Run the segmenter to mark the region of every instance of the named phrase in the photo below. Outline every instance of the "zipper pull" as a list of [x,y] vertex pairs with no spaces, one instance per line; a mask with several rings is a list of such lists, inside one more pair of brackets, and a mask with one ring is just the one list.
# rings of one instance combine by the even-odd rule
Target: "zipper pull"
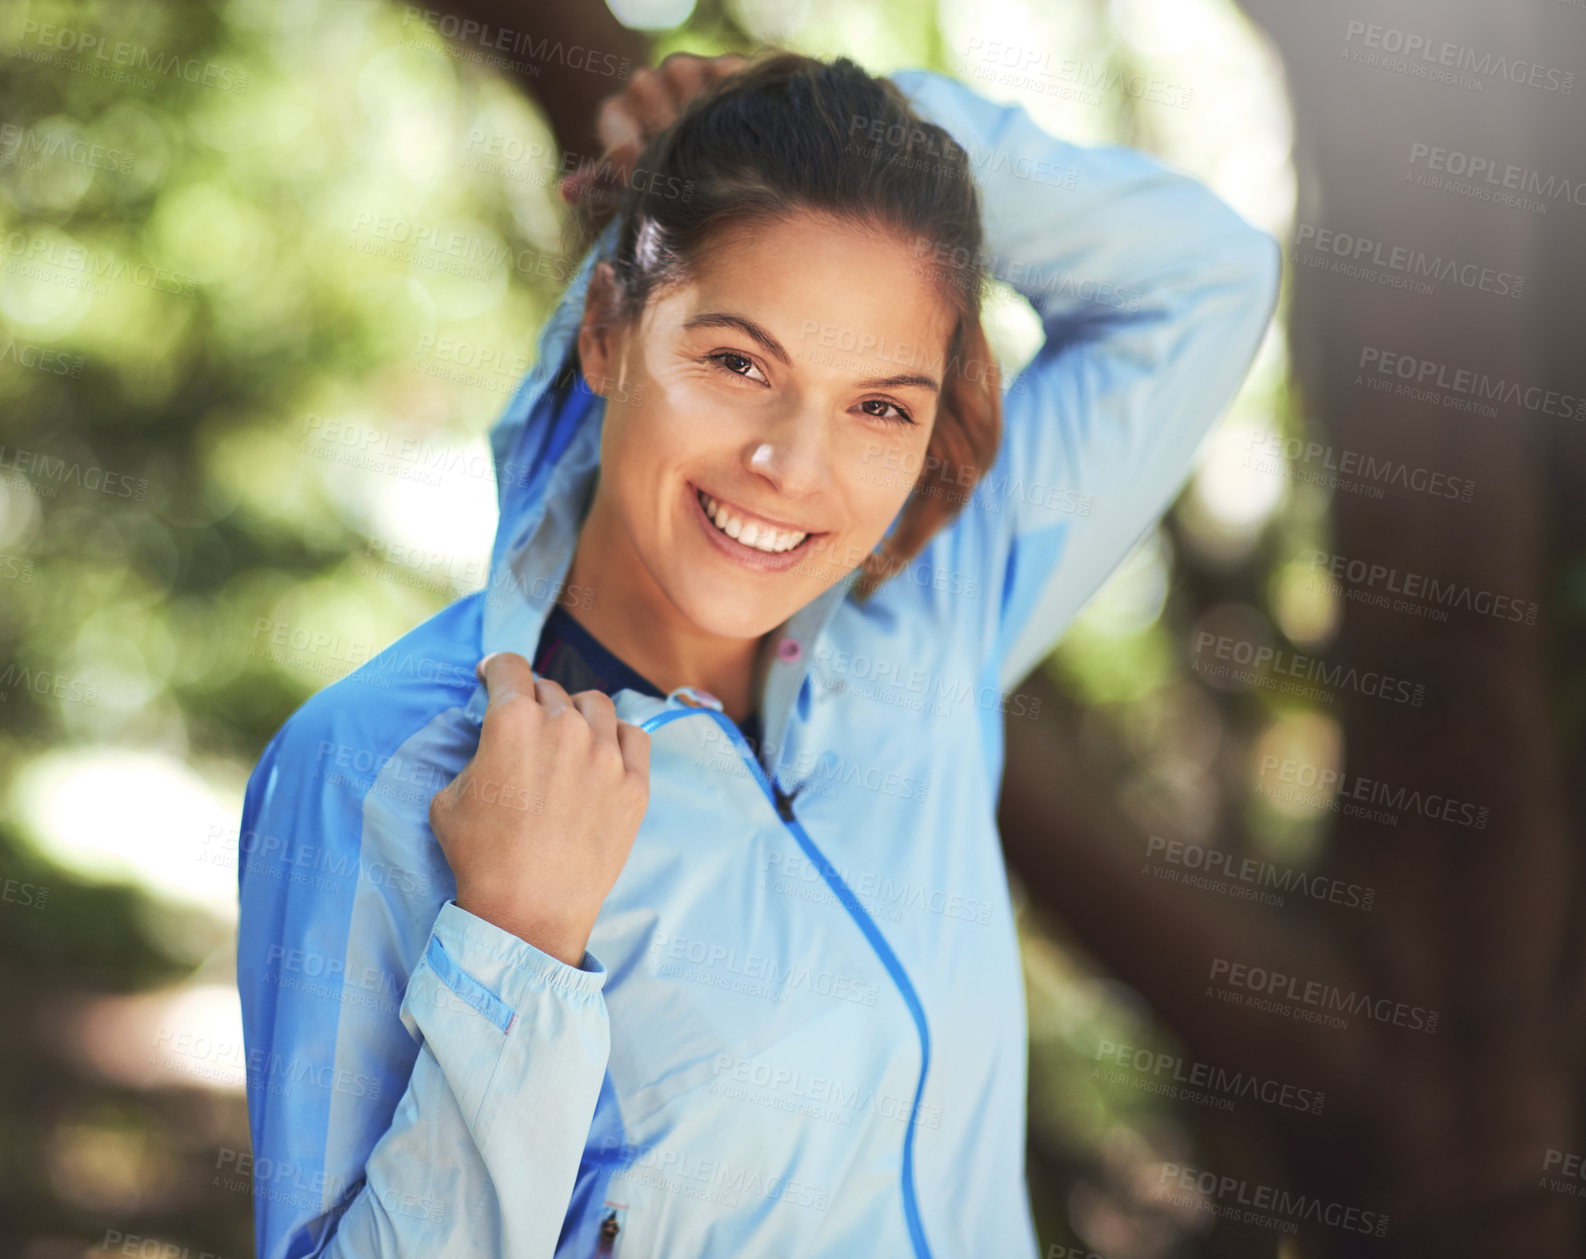
[[608,1203],[607,1213],[602,1221],[597,1237],[597,1249],[595,1253],[598,1259],[614,1255],[616,1243],[620,1235],[624,1216],[626,1212],[625,1208],[611,1208]]

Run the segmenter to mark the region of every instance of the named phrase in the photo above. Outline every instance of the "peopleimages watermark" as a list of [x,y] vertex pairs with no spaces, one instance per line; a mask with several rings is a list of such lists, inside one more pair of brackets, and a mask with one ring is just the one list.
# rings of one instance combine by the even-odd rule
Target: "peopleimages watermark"
[[1154,1200],[1209,1213],[1236,1222],[1259,1225],[1294,1235],[1300,1223],[1313,1223],[1378,1237],[1387,1236],[1389,1215],[1228,1175],[1219,1176],[1210,1171],[1170,1162],[1162,1163]]
[[603,157],[596,163],[587,162],[583,155],[573,150],[549,146],[511,134],[487,132],[476,127],[469,132],[460,165],[508,180],[547,187],[578,171],[585,170],[595,179],[592,195],[615,196],[619,187],[688,204],[692,200],[696,186],[693,180],[685,180],[638,165],[619,166]]
[[965,50],[964,72],[973,77],[992,80],[1000,84],[1080,101],[1086,105],[1099,106],[1103,92],[1125,94],[1136,98],[1187,110],[1193,98],[1193,88],[1121,68],[1110,60],[1095,64],[1088,59],[1063,58],[1055,60],[1051,51],[1045,46],[1020,44],[975,36],[970,38]]
[[[329,786],[348,786],[361,795],[376,794],[391,801],[427,805],[431,798],[450,782],[450,777],[437,765],[401,755],[400,751],[383,756],[369,748],[321,739],[316,752],[316,762],[309,776],[311,781],[323,781]],[[514,808],[518,797],[509,796],[504,800],[486,800]]]
[[[980,572],[970,569],[955,569],[932,563],[920,553],[901,566],[896,566],[886,580],[891,583],[919,586],[956,597],[978,599],[982,593]],[[802,576],[817,574],[827,583],[840,580],[862,563],[871,551],[852,543],[834,544],[824,537],[817,537],[806,542],[799,562],[786,571]]]
[[42,909],[47,905],[50,891],[49,887],[13,877],[0,876],[0,904],[15,905],[21,908]]
[[1524,295],[1525,277],[1479,264],[1427,254],[1422,250],[1403,245],[1387,245],[1377,240],[1308,223],[1299,223],[1294,248],[1289,254],[1290,264],[1318,268],[1429,296],[1436,291],[1430,280],[1450,281],[1463,288],[1519,299]]
[[1541,1169],[1542,1174],[1538,1187],[1572,1196],[1586,1197],[1586,1161],[1581,1154],[1549,1148],[1545,1152]]
[[1054,266],[1047,268],[1029,260],[996,254],[982,245],[973,250],[923,235],[916,235],[912,247],[912,260],[923,265],[921,269],[938,273],[983,269],[994,279],[1008,284],[1034,305],[1043,297],[1076,300],[1131,313],[1138,310],[1144,295],[1144,290],[1119,286],[1109,280],[1083,275]]
[[497,393],[511,394],[533,365],[532,356],[522,348],[504,350],[498,347],[481,346],[453,337],[425,333],[420,335],[414,354],[418,371],[424,375]]
[[81,291],[90,295],[103,295],[109,292],[107,281],[126,282],[135,286],[183,297],[195,297],[198,291],[197,278],[190,274],[145,262],[130,262],[114,255],[42,235],[30,236],[20,228],[0,236],[0,250],[12,260],[5,264],[5,274],[38,280]]
[[365,552],[359,555],[355,570],[362,575],[393,584],[455,597],[459,590],[474,591],[486,580],[487,559],[474,554],[465,555],[401,542],[373,539]]
[[1331,665],[1319,658],[1225,634],[1197,631],[1191,668],[1210,680],[1227,680],[1237,685],[1260,686],[1298,697],[1331,703],[1337,698],[1329,688],[1348,690],[1369,697],[1420,708],[1425,701],[1425,683],[1416,683],[1375,670],[1361,670],[1352,665]]
[[[1471,613],[1534,626],[1539,613],[1538,604],[1455,581],[1449,581],[1387,565],[1318,550],[1313,553],[1311,568],[1313,573],[1325,573],[1336,582],[1373,596],[1361,602],[1401,610],[1418,610],[1423,613],[1451,608],[1460,608]],[[1447,620],[1446,611],[1432,619]]]
[[70,485],[114,498],[123,498],[142,503],[146,498],[149,484],[146,479],[112,471],[101,466],[63,458],[44,452],[0,445],[0,472],[15,473],[29,484],[48,491],[48,496],[54,497],[61,486]]
[[[256,1201],[265,1200],[318,1210],[319,1204],[328,1196],[334,1199],[345,1199],[358,1181],[326,1172],[323,1167],[310,1168],[265,1156],[256,1159],[250,1150],[224,1146],[218,1149],[209,1188],[250,1193]],[[448,1203],[386,1188],[381,1195],[381,1206],[388,1212],[430,1220],[443,1219]],[[168,1248],[159,1252],[157,1259],[176,1259]],[[156,1251],[145,1251],[149,1259],[156,1259]]]
[[107,1229],[97,1252],[127,1256],[137,1259],[225,1259],[220,1253],[202,1249],[198,1250],[159,1238],[132,1233],[127,1233],[117,1229]]
[[[432,797],[456,778],[439,765],[401,756],[400,751],[383,757],[367,748],[324,740],[320,741],[311,780],[323,779],[328,785],[350,786],[362,795],[376,794],[388,800],[427,805]],[[458,791],[458,799],[474,799],[507,810],[538,815],[544,812],[544,796],[530,794],[517,784],[493,779],[470,770]],[[427,891],[428,879],[423,878],[423,888]]]
[[876,983],[813,966],[805,959],[784,963],[765,953],[673,933],[656,932],[648,947],[647,965],[651,974],[693,982],[759,997],[777,1003],[787,1003],[792,994],[800,992],[868,1006],[877,1004],[879,989]]
[[204,842],[209,850],[200,857],[203,862],[235,870],[239,865],[250,874],[325,891],[342,891],[363,884],[411,895],[428,895],[431,883],[425,872],[409,870],[387,861],[371,860],[362,853],[339,852],[315,841],[318,837],[280,836],[251,829],[232,831],[212,825]]
[[516,248],[493,234],[480,234],[442,225],[418,222],[359,210],[355,216],[346,245],[349,250],[408,264],[412,266],[476,280],[492,280],[505,271],[564,285],[571,277],[578,260],[526,246]]
[[79,131],[37,127],[25,128],[15,123],[0,123],[0,165],[35,170],[42,169],[46,160],[59,161],[122,174],[131,173],[135,155],[129,151],[112,148],[85,139]]
[[565,68],[605,77],[626,80],[635,69],[631,58],[573,43],[464,17],[448,12],[408,5],[404,7],[401,25],[408,43],[414,30],[425,31],[454,42],[458,52],[467,59],[498,68],[513,70],[527,77],[539,77],[542,65],[554,63]]
[[[992,904],[979,898],[870,871],[856,872],[850,867],[837,868],[837,876],[871,917],[901,922],[905,908],[961,922],[988,925],[992,920]],[[756,887],[834,907],[839,904],[820,869],[798,853],[771,851],[766,858],[766,870]]]
[[1384,498],[1384,485],[1468,504],[1473,497],[1476,481],[1427,468],[1318,441],[1284,436],[1267,430],[1252,430],[1242,468],[1269,475],[1287,474],[1294,480],[1318,484],[1339,492],[1358,493],[1376,499]]
[[[913,1097],[878,1093],[873,1088],[845,1083],[835,1078],[719,1052],[714,1059],[710,1091],[736,1100],[846,1127],[851,1126],[856,1117],[876,1116],[907,1124],[913,1112]],[[919,1125],[939,1129],[943,1117],[939,1106],[921,1104],[916,1118]]]
[[1340,1015],[1361,1015],[1375,1022],[1432,1034],[1437,1031],[1439,1012],[1386,997],[1377,997],[1318,980],[1307,980],[1283,972],[1222,958],[1212,959],[1205,995],[1249,1008],[1282,1014],[1338,1029],[1348,1028],[1348,1020]]
[[[1005,502],[1022,502],[1062,515],[1089,517],[1094,507],[1094,496],[1040,480],[1018,476],[1005,469],[980,472],[967,465],[955,465],[927,451],[917,455],[875,442],[868,442],[861,460],[866,466],[859,479],[893,488],[909,487],[911,495],[941,497],[960,506],[974,499],[983,510],[999,512]],[[977,584],[973,573],[968,581]]]
[[860,155],[891,164],[938,165],[948,172],[968,165],[969,170],[983,177],[1005,171],[1016,178],[1071,190],[1077,187],[1078,168],[1034,159],[1024,153],[992,146],[963,145],[955,139],[953,149],[941,145],[937,135],[921,125],[862,115],[850,115],[848,133],[851,146],[858,139],[876,147],[855,149]]
[[594,608],[597,588],[578,584],[565,584],[543,576],[520,574],[515,570],[503,567],[494,573],[484,596],[484,602],[491,607],[513,605],[525,600],[543,604],[557,603],[567,608],[587,611]]
[[1151,836],[1147,837],[1145,870],[1156,877],[1190,886],[1196,886],[1279,907],[1284,904],[1283,894],[1294,894],[1308,900],[1370,911],[1376,896],[1375,888],[1321,874],[1277,865],[1259,858],[1243,856],[1202,844]]
[[1373,375],[1357,376],[1357,383],[1402,396],[1492,418],[1500,414],[1491,402],[1517,407],[1539,414],[1586,421],[1586,397],[1543,388],[1465,368],[1452,368],[1447,364],[1375,346],[1363,345],[1357,365],[1361,372]]
[[1499,79],[1551,93],[1572,95],[1575,73],[1543,65],[1527,59],[1500,55],[1415,32],[1348,18],[1342,57],[1348,60],[1474,91],[1483,91],[1488,82]]
[[307,414],[296,452],[347,467],[369,470],[434,487],[443,484],[443,474],[467,476],[482,481],[490,476],[490,456],[454,446],[433,443],[423,438],[403,437],[355,421]]
[[1545,176],[1538,170],[1419,141],[1412,141],[1405,181],[1434,190],[1543,214],[1561,199],[1578,207],[1586,207],[1586,179],[1573,179],[1553,173]]
[[[248,73],[238,68],[168,52],[157,52],[144,45],[122,40],[110,41],[106,36],[69,27],[27,19],[22,23],[20,43],[15,55],[21,58],[144,90],[164,79],[176,79],[224,91],[245,92],[249,84]],[[26,47],[31,42],[39,47]]]
[[[1210,1105],[1219,1110],[1232,1110],[1238,1099],[1318,1115],[1324,1112],[1326,1092],[1199,1061],[1187,1061],[1182,1056],[1102,1039],[1098,1045],[1092,1077],[1160,1093],[1177,1099]],[[1103,1066],[1119,1068],[1102,1075]]]
[[[1262,756],[1255,793],[1278,802],[1328,808],[1342,815],[1397,825],[1401,811],[1477,830],[1486,829],[1491,809],[1442,793],[1391,785],[1384,781],[1268,754]],[[1266,777],[1270,774],[1276,774],[1276,784]]]
[[389,690],[395,682],[411,679],[467,690],[479,685],[471,666],[419,653],[396,651],[396,643],[379,650],[372,644],[266,617],[256,617],[252,635],[253,644],[246,653],[248,657],[286,667]]
[[37,696],[56,699],[64,703],[85,703],[92,706],[97,704],[99,697],[99,685],[82,679],[41,669],[31,669],[12,662],[0,672],[0,703],[5,703],[14,690],[22,690]]
[[283,991],[295,991],[307,997],[376,1009],[391,1014],[398,1013],[407,981],[388,970],[365,964],[349,964],[344,957],[327,955],[311,949],[290,948],[273,943],[269,948],[263,980]]
[[602,1138],[601,1158],[616,1165],[611,1181],[642,1185],[728,1207],[744,1206],[746,1196],[788,1203],[824,1212],[831,1199],[830,1189],[784,1175],[769,1174],[763,1169],[719,1159],[706,1158],[692,1152],[660,1145],[636,1145],[619,1138]]
[[905,667],[897,661],[836,649],[824,644],[815,650],[814,663],[820,668],[827,690],[863,696],[884,704],[941,717],[951,716],[956,705],[969,704],[986,711],[998,711],[1014,716],[1038,719],[1042,697],[1002,691],[993,686],[977,685],[965,677],[956,678],[925,667]]
[[[778,775],[796,782],[795,790],[801,798],[836,798],[843,788],[863,789],[877,794],[918,803],[924,803],[930,784],[930,779],[909,774],[891,765],[862,764],[828,751],[817,754],[816,749],[806,748],[788,760]],[[746,735],[728,736],[715,722],[706,723],[695,764],[714,770],[752,779],[754,774],[736,745],[739,738],[756,757],[761,749],[756,740]]]
[[70,355],[62,351],[18,341],[0,334],[0,366],[9,363],[32,369],[47,375],[65,375],[77,380],[81,377],[85,360],[83,355]]
[[243,1042],[166,1027],[159,1031],[149,1060],[179,1072],[200,1077],[223,1087],[245,1087],[272,1095],[291,1096],[301,1085],[373,1101],[381,1097],[381,1077],[333,1064],[328,1053],[321,1057],[282,1054],[259,1047],[248,1049]]

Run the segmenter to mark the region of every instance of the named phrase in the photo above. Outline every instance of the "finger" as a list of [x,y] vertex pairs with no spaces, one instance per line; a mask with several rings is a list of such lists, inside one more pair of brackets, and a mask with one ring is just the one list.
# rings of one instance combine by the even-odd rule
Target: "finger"
[[704,67],[706,77],[713,83],[718,82],[743,68],[749,64],[749,58],[741,54],[729,53],[708,60]]
[[597,133],[602,146],[601,156],[582,172],[585,178],[584,194],[592,196],[600,189],[625,182],[629,167],[643,147],[639,121],[630,107],[626,94],[609,98],[600,106],[597,116]]
[[553,716],[562,709],[569,706],[571,702],[567,693],[561,685],[553,680],[536,674],[534,695],[536,699],[546,711],[548,716]]
[[669,82],[669,76],[656,69],[645,67],[636,71],[630,80],[626,96],[629,109],[637,120],[641,137],[646,139],[664,129],[677,115],[678,105]]
[[490,653],[477,664],[475,672],[487,690],[487,711],[508,699],[520,694],[533,694],[535,677],[529,662],[519,653],[507,651]]
[[627,93],[608,97],[602,102],[597,111],[596,130],[604,152],[607,156],[614,150],[631,146],[638,143],[640,138],[640,124],[638,116],[630,106]]
[[705,88],[709,75],[709,59],[685,52],[674,52],[663,59],[658,68],[670,92],[675,110],[679,109]]
[[635,724],[619,720],[616,725],[616,733],[627,771],[638,775],[648,784],[650,764],[650,735]]
[[613,702],[609,696],[599,691],[589,690],[572,695],[569,702],[584,716],[600,742],[615,739],[617,719]]

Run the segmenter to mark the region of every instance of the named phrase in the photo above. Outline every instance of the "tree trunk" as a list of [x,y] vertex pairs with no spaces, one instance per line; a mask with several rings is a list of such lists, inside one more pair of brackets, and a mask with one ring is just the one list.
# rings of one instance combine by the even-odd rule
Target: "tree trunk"
[[[1343,726],[1346,781],[1443,795],[1488,811],[1482,828],[1404,806],[1397,825],[1336,813],[1321,864],[1326,873],[1377,889],[1373,911],[1348,915],[1309,906],[1235,912],[1225,900],[1137,876],[1145,839],[1095,787],[1072,740],[1053,729],[1011,728],[1001,817],[1010,863],[1038,905],[1057,915],[1079,943],[1149,1000],[1161,1020],[1200,1055],[1241,1068],[1326,1083],[1327,1114],[1267,1122],[1285,1167],[1257,1167],[1251,1178],[1389,1215],[1387,1239],[1302,1222],[1299,1251],[1307,1255],[1565,1256],[1582,1253],[1585,1180],[1564,1175],[1563,1159],[1586,1154],[1581,1080],[1585,927],[1579,844],[1583,757],[1581,667],[1586,465],[1575,407],[1586,389],[1580,297],[1586,236],[1586,89],[1547,90],[1586,61],[1586,12],[1549,3],[1492,8],[1413,2],[1350,27],[1351,11],[1247,0],[1246,8],[1276,44],[1289,76],[1299,188],[1295,239],[1285,243],[1292,302],[1289,336],[1297,386],[1315,438],[1334,449],[1476,482],[1469,502],[1390,483],[1382,494],[1334,493],[1330,555],[1343,558],[1344,616],[1326,663],[1425,685],[1421,704],[1395,703],[1344,684],[1326,711]],[[1220,956],[1439,1012],[1435,1033],[1359,1016],[1342,1032],[1205,999],[1206,973]],[[1492,160],[1497,183],[1437,170],[1416,144]],[[1495,416],[1446,404],[1472,398],[1459,373],[1515,384],[1490,400]],[[1431,294],[1376,279],[1410,275],[1418,255],[1455,264],[1453,275],[1425,275]],[[1435,79],[1446,44],[1470,52],[1457,84]],[[1420,579],[1442,584],[1408,602],[1447,611],[1446,622],[1395,606]],[[1412,357],[1417,379],[1373,371],[1382,353]],[[1314,246],[1322,230],[1353,237],[1347,257]],[[1531,191],[1502,184],[1508,166],[1539,175]],[[1394,62],[1392,32],[1429,41]],[[1236,810],[1227,809],[1220,844],[1238,847]],[[1490,198],[1506,192],[1546,204],[1546,212]]]

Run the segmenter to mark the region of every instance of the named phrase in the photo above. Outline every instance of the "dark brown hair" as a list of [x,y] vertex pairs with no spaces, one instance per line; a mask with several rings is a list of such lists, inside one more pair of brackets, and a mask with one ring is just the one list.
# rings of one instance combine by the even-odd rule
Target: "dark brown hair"
[[[959,508],[994,459],[1001,437],[1000,379],[981,324],[981,299],[986,280],[980,201],[966,154],[945,130],[918,117],[897,85],[872,75],[845,56],[828,62],[794,52],[774,50],[691,99],[673,122],[649,140],[619,195],[585,200],[576,223],[582,254],[614,215],[620,218],[614,262],[621,320],[637,318],[653,291],[683,279],[707,240],[724,229],[744,230],[806,210],[903,237],[957,319],[946,350],[942,393],[926,458],[891,537],[864,559],[856,591],[862,600],[913,557]],[[572,378],[581,378],[575,345]]]

